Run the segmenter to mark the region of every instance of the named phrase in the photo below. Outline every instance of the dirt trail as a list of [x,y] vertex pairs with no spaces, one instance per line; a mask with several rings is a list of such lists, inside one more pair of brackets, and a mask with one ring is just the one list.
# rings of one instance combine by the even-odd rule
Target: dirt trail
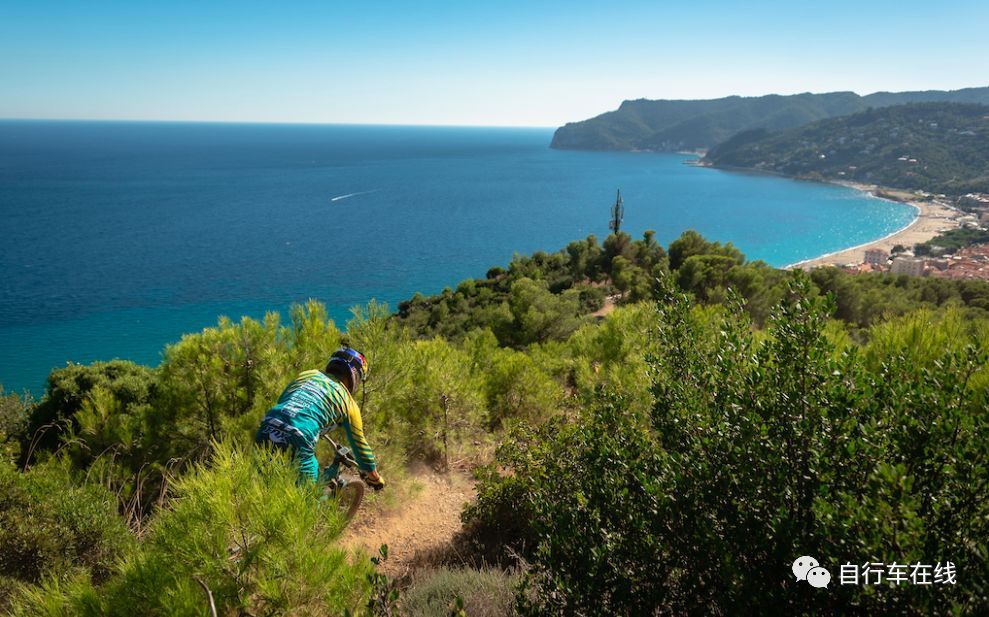
[[410,477],[422,489],[410,491],[411,495],[395,509],[372,513],[363,508],[344,534],[343,544],[350,548],[362,548],[371,555],[376,555],[380,544],[388,544],[389,556],[382,569],[388,576],[397,577],[407,573],[411,563],[418,554],[447,546],[461,527],[460,514],[464,504],[475,499],[473,478],[463,472],[455,471],[442,475],[430,471],[415,474]]
[[601,308],[591,314],[592,317],[597,318],[602,318],[612,313],[616,307],[616,302],[621,296],[616,294],[605,298],[604,303]]

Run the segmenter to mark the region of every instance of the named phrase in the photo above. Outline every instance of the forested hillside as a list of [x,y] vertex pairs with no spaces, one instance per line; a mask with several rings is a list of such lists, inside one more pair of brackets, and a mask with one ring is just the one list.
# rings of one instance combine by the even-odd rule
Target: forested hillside
[[744,131],[759,129],[774,131],[801,126],[818,120],[851,114],[873,108],[921,102],[947,102],[989,104],[989,87],[953,91],[883,92],[862,96],[852,92],[744,97],[735,96],[709,100],[625,100],[618,109],[584,121],[569,123],[555,131],[551,147],[562,149],[675,151],[708,149]]
[[[394,314],[374,302],[356,309],[343,331],[317,302],[295,307],[285,323],[273,312],[263,320],[223,320],[168,347],[158,368],[117,361],[55,368],[41,401],[0,392],[0,611],[20,615],[204,615],[211,595],[221,615],[338,615],[457,614],[462,605],[479,614],[748,614],[755,613],[982,614],[989,610],[989,283],[847,274],[831,269],[789,272],[746,260],[737,248],[687,232],[667,247],[623,234],[575,241],[562,251],[524,256],[435,296],[411,298]],[[416,496],[407,469],[425,464],[441,472],[455,459],[476,470],[478,499],[464,510],[464,528],[448,549],[407,578],[387,580],[367,555],[349,553],[340,546],[341,521],[316,488],[298,485],[288,460],[259,451],[251,442],[261,417],[297,371],[320,366],[343,341],[365,352],[372,368],[361,401],[366,431],[389,488],[364,508],[397,507]],[[833,586],[826,591],[794,582],[789,563],[803,554],[813,554],[835,574],[844,561],[954,562],[958,584],[930,586]]]
[[762,130],[743,133],[712,149],[703,160],[714,166],[747,168],[815,179],[845,179],[898,188],[922,190],[955,195],[989,190],[989,106],[945,103],[925,103],[873,109],[853,115],[825,120],[802,127],[774,133]]

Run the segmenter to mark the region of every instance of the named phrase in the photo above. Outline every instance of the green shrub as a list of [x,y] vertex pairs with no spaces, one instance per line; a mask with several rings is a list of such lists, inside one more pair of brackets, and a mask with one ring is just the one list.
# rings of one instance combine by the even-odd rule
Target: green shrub
[[663,558],[663,536],[655,532],[660,521],[645,515],[655,508],[655,482],[650,476],[657,468],[648,464],[652,453],[642,417],[636,418],[622,409],[609,407],[593,415],[583,415],[575,422],[558,417],[534,433],[518,431],[498,450],[498,463],[509,468],[509,476],[482,475],[477,505],[465,512],[466,523],[483,550],[491,551],[485,542],[489,537],[529,559],[533,569],[525,577],[527,591],[519,595],[529,612],[572,614],[651,614],[658,606],[654,582],[668,562]]
[[486,424],[489,429],[495,430],[502,427],[505,423],[520,419],[539,422],[558,412],[564,404],[565,392],[561,385],[529,354],[506,348],[501,348],[489,330],[467,339],[466,349],[470,356],[473,370],[478,374],[482,383],[487,412]]
[[481,384],[470,370],[470,357],[461,349],[441,339],[415,342],[405,349],[404,362],[413,369],[401,385],[401,389],[390,404],[386,430],[401,443],[409,457],[436,463],[447,456],[447,447],[459,444],[467,436],[480,430],[484,406]]
[[[544,424],[537,434],[524,423],[513,428],[497,451],[495,464],[485,465],[475,470],[477,499],[474,503],[467,504],[461,514],[463,529],[459,539],[465,553],[474,561],[499,565],[507,568],[517,565],[518,559],[531,559],[542,538],[535,517],[537,500],[542,498],[540,478],[520,475],[524,473],[538,473],[540,467],[535,460],[536,456],[549,453],[550,442],[545,437],[565,424],[565,419],[557,417]],[[510,473],[501,473],[506,466]]]
[[723,256],[729,258],[733,263],[740,264],[744,262],[744,255],[729,242],[722,246],[719,242],[712,242],[705,239],[697,232],[693,230],[688,230],[683,232],[679,238],[671,243],[668,248],[669,266],[670,270],[678,270],[690,257],[706,255],[713,256]]
[[33,401],[28,393],[21,397],[15,393],[5,393],[2,386],[0,386],[0,459],[12,459],[19,456],[21,442],[25,440],[29,417]]
[[649,332],[654,320],[654,309],[645,303],[619,307],[599,325],[587,325],[576,332],[567,342],[573,357],[578,360],[573,367],[573,383],[582,395],[587,396],[602,388],[616,394],[620,394],[644,408],[650,404],[651,398],[646,370],[645,357],[649,347]]
[[290,311],[290,324],[287,332],[282,332],[278,335],[279,343],[288,346],[288,359],[273,359],[271,363],[273,370],[270,380],[277,391],[268,391],[276,396],[281,392],[282,382],[292,379],[299,371],[314,368],[323,368],[330,356],[340,346],[342,334],[328,315],[325,305],[312,299],[303,304],[293,305]]
[[86,474],[86,481],[104,486],[117,496],[119,509],[127,514],[131,523],[149,508],[159,494],[165,465],[172,457],[184,455],[175,417],[160,408],[158,371],[129,362],[116,360],[88,365],[71,365],[51,372],[45,397],[32,409],[27,446],[22,449],[23,460],[33,463],[46,460],[57,450],[62,463],[70,463],[71,470]]
[[362,605],[370,566],[365,557],[352,559],[334,543],[343,526],[332,502],[320,502],[316,485],[297,485],[297,473],[283,456],[252,448],[246,453],[223,444],[216,446],[210,467],[199,465],[178,481],[169,508],[158,513],[139,549],[122,562],[118,573],[97,589],[80,585],[61,586],[53,581],[24,595],[21,599],[24,612],[31,606],[48,605],[54,614],[131,615],[137,610],[144,615],[204,615],[207,605],[205,586],[214,595],[220,614],[289,614],[338,615]]
[[70,364],[63,368],[53,370],[49,375],[45,396],[32,410],[27,430],[28,438],[34,438],[32,454],[58,446],[62,435],[75,426],[75,416],[96,387],[108,392],[119,402],[122,411],[131,415],[139,416],[145,413],[154,395],[156,374],[154,370],[128,361],[114,360],[109,362],[98,362],[88,365]]
[[98,582],[110,575],[116,562],[134,544],[132,535],[116,511],[117,502],[114,496],[101,487],[76,483],[62,466],[53,461],[33,468],[27,472],[19,472],[6,460],[0,463],[0,570],[9,582],[2,586],[9,591],[12,580],[35,584],[46,578],[62,578],[70,574],[80,572]]
[[579,311],[580,305],[580,292],[575,289],[569,289],[559,294],[552,293],[544,281],[521,278],[513,282],[507,301],[508,313],[494,323],[493,330],[502,344],[521,347],[534,343],[565,339],[580,325]]
[[[176,427],[202,450],[212,441],[228,436],[237,438],[259,419],[260,413],[278,393],[277,381],[285,376],[286,352],[283,332],[277,314],[269,314],[263,324],[247,317],[236,324],[223,316],[216,327],[206,328],[202,332],[183,336],[179,342],[167,347],[161,369],[162,406],[172,410]],[[293,332],[305,332],[303,325],[297,323]]]

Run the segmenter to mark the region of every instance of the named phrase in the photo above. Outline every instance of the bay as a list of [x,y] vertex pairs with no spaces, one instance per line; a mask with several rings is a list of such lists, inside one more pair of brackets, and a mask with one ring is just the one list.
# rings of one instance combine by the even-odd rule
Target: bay
[[912,207],[876,199],[846,187],[706,169],[687,165],[690,155],[556,151],[548,148],[552,129],[175,123],[0,121],[0,212],[4,239],[0,246],[0,382],[7,391],[27,389],[39,394],[52,367],[118,357],[156,365],[166,344],[216,322],[218,315],[259,317],[313,297],[326,303],[332,317],[343,326],[350,306],[375,298],[393,305],[417,292],[434,293],[510,260],[513,254],[556,249],[592,233],[604,240],[615,191],[621,188],[627,209],[623,228],[635,236],[651,228],[664,246],[687,228],[740,247],[748,257],[780,266],[879,238],[907,224],[915,216]]

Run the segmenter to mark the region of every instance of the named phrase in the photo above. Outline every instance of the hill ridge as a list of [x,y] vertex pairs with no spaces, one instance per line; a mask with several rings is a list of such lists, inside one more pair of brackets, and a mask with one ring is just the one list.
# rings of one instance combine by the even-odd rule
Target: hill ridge
[[701,163],[717,167],[749,169],[817,180],[839,180],[861,182],[895,188],[959,195],[971,192],[989,192],[989,115],[989,106],[957,103],[915,103],[868,110],[846,116],[821,120],[807,125],[776,132],[759,129],[739,133],[708,152]]
[[754,129],[781,130],[804,125],[820,120],[864,111],[870,108],[922,102],[949,102],[989,104],[989,86],[964,88],[950,91],[934,90],[895,92],[878,91],[867,95],[860,95],[849,90],[822,93],[772,94],[750,97],[734,95],[712,99],[626,99],[616,109],[582,121],[568,123],[556,130],[551,143],[552,148],[581,150],[648,151],[706,150],[744,131]]

